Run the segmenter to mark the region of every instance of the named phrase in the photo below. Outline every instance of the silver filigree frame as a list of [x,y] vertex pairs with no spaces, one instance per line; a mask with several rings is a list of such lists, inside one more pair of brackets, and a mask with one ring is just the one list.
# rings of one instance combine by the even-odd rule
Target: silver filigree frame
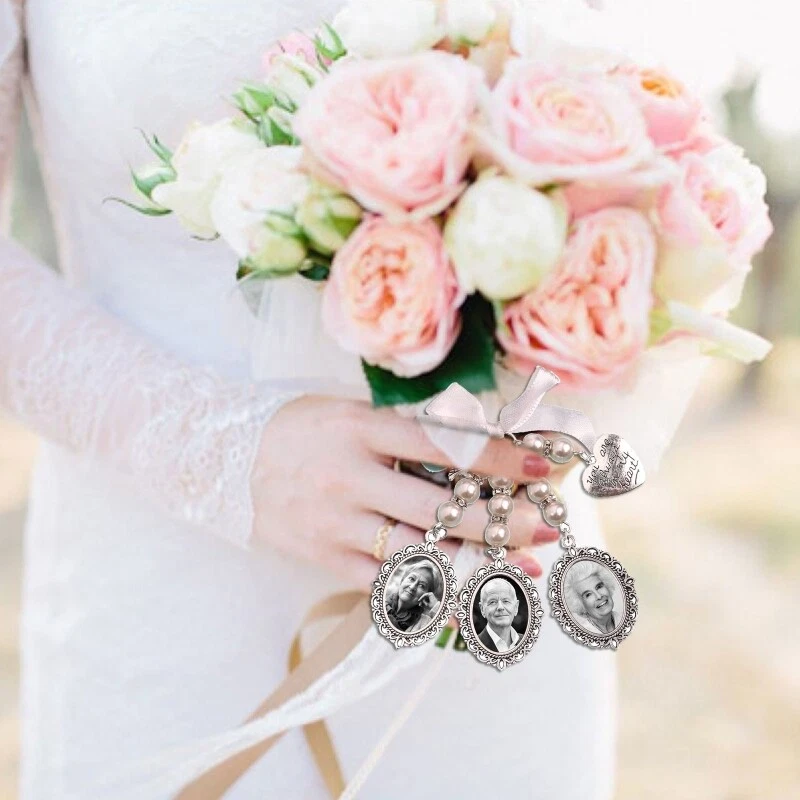
[[[373,617],[380,633],[397,648],[420,645],[437,636],[457,609],[457,582],[454,568],[446,554],[432,542],[428,541],[418,545],[410,545],[396,552],[383,563],[377,578],[374,582],[371,598],[371,605]],[[426,556],[433,560],[441,570],[443,577],[443,593],[439,608],[432,624],[422,631],[411,633],[406,633],[395,628],[389,620],[385,609],[384,598],[387,582],[394,571],[402,563],[417,556]]]
[[[563,629],[574,641],[594,649],[610,648],[616,650],[622,640],[630,634],[638,615],[638,600],[633,579],[627,572],[620,562],[607,552],[593,546],[583,548],[571,548],[563,557],[553,564],[548,583],[548,598],[550,603],[552,616],[558,621]],[[563,582],[567,571],[572,564],[583,560],[591,560],[608,568],[616,577],[622,588],[625,604],[624,617],[614,632],[606,635],[589,633],[579,625],[571,614],[563,596]]]
[[[493,562],[478,569],[465,584],[460,594],[459,607],[456,615],[460,622],[461,635],[466,645],[478,660],[501,671],[507,667],[521,661],[530,651],[538,639],[544,614],[538,592],[531,578],[518,567],[498,558]],[[516,648],[509,653],[501,654],[492,651],[484,646],[473,626],[472,613],[473,603],[480,588],[485,581],[496,576],[503,576],[515,582],[522,590],[528,602],[528,625]]]

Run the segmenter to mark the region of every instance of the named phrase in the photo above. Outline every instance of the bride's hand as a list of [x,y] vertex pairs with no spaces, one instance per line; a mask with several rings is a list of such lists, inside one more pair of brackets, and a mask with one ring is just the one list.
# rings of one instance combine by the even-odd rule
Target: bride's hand
[[[398,521],[388,538],[384,552],[387,556],[406,545],[422,543],[424,531],[435,525],[437,506],[453,497],[450,489],[392,470],[395,459],[442,464],[447,460],[433,445],[418,422],[403,418],[390,409],[375,409],[363,402],[317,396],[305,396],[285,404],[266,425],[252,482],[255,508],[255,535],[280,549],[332,569],[357,586],[368,589],[374,581],[378,564],[372,554],[377,530],[389,517]],[[556,484],[559,480],[548,461],[506,441],[491,440],[473,469],[482,476],[503,475],[523,484],[545,476]],[[510,522],[512,534],[510,546],[527,549],[510,551],[508,558],[536,578],[543,571],[529,548],[558,539],[558,531],[542,522],[540,511],[520,492]],[[488,520],[484,501],[466,508],[463,520],[439,545],[452,559],[463,539],[483,545],[483,532]]]

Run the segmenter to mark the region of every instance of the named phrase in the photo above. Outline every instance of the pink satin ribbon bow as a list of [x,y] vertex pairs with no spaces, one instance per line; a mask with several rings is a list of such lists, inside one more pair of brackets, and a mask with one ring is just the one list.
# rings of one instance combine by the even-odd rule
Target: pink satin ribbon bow
[[545,394],[560,383],[560,379],[553,373],[543,367],[537,366],[520,396],[502,408],[499,413],[497,422],[488,421],[482,405],[478,399],[458,383],[453,383],[430,402],[419,419],[424,422],[433,422],[452,428],[480,432],[499,438],[532,431],[554,431],[566,434],[582,443],[590,453],[597,438],[593,425],[586,415],[576,410],[561,407],[541,404]]

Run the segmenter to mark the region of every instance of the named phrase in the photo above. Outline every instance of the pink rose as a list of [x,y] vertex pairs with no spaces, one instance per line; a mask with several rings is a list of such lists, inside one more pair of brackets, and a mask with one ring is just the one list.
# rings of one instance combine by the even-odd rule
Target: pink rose
[[295,120],[294,129],[310,156],[311,166],[324,181],[337,185],[371,211],[398,216],[415,210],[417,216],[432,216],[450,205],[464,188],[463,179],[472,155],[469,130],[476,108],[476,96],[481,72],[457,56],[435,51],[400,59],[349,62],[336,65],[327,78],[316,85]]
[[644,350],[649,334],[649,314],[652,306],[651,283],[656,256],[656,238],[651,225],[641,213],[629,208],[609,208],[582,218],[575,223],[561,262],[535,290],[506,306],[497,337],[505,350],[508,366],[526,375],[538,364],[553,369],[567,385],[579,388],[594,388],[608,385],[619,379]]
[[772,230],[765,199],[766,181],[761,170],[746,159],[740,148],[726,142],[703,155],[695,152],[684,153],[677,162],[680,170],[675,180],[663,187],[658,197],[657,216],[662,242],[656,276],[656,289],[660,297],[719,312],[727,311],[737,303],[743,282],[741,277],[748,269],[753,256],[762,249]]
[[633,64],[627,64],[612,71],[612,78],[628,91],[645,118],[648,134],[656,146],[669,150],[684,146],[694,138],[704,112],[703,106],[699,99],[688,92],[682,83],[664,71],[650,68],[642,68]]
[[342,348],[402,377],[412,377],[430,371],[442,362],[455,342],[460,330],[459,308],[464,299],[445,251],[440,230],[433,221],[393,223],[381,217],[369,217],[359,226],[335,256],[323,298],[322,314],[324,327]]
[[654,199],[659,187],[658,176],[654,174],[653,182],[636,180],[637,173],[630,173],[611,181],[590,183],[574,182],[566,185],[563,190],[572,218],[578,218],[612,206],[625,206],[644,211],[653,205]]
[[579,180],[589,181],[623,174],[639,168],[654,156],[654,147],[648,136],[644,118],[627,92],[603,74],[596,72],[573,74],[537,62],[519,61],[510,65],[494,90],[488,104],[490,127],[478,131],[481,146],[513,176],[537,186]]
[[264,69],[269,73],[275,59],[282,55],[286,55],[301,59],[311,66],[318,67],[317,52],[312,36],[300,31],[294,31],[270,47],[264,55],[263,60]]

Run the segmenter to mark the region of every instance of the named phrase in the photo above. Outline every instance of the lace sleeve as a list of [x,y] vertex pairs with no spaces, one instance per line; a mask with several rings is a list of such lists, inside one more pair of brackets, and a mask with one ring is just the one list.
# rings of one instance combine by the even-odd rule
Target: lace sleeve
[[[74,451],[101,459],[132,476],[135,482],[177,517],[207,528],[240,545],[246,545],[252,530],[251,475],[263,427],[274,412],[294,394],[264,394],[253,385],[228,383],[212,370],[187,366],[96,305],[88,296],[70,287],[15,243],[0,239],[0,403],[43,436]],[[0,178],[6,187],[18,106],[18,89],[23,60],[20,3],[0,0]]]
[[0,402],[42,435],[75,451],[100,458],[132,476],[139,485],[181,519],[210,528],[231,541],[245,545],[252,529],[251,474],[263,427],[275,411],[295,394],[263,394],[255,385],[229,383],[212,370],[186,365],[99,308],[78,290],[70,288],[13,242],[0,243]]

